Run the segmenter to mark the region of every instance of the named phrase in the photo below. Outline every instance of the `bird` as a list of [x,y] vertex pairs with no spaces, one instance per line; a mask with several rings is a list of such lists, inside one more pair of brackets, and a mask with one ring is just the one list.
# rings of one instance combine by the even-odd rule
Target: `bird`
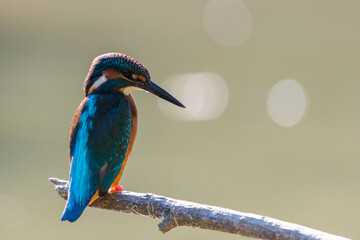
[[119,182],[130,154],[132,150],[137,130],[138,117],[135,102],[131,94],[132,90],[143,90],[152,94],[180,107],[185,108],[183,104],[151,80],[149,72],[139,61],[123,53],[109,53],[98,56],[93,60],[83,86],[85,97],[75,112],[71,125],[69,140],[69,154],[70,166],[68,199],[60,220],[64,221],[75,222],[81,215],[87,206],[100,197],[123,189]]

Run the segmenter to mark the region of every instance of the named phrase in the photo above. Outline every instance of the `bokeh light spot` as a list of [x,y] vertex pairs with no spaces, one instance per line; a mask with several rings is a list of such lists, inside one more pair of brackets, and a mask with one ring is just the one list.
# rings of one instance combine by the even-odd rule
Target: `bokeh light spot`
[[220,116],[224,111],[228,102],[228,90],[225,82],[218,74],[209,72],[201,73],[183,74],[171,77],[165,80],[166,81],[162,84],[166,90],[167,89],[175,96],[186,106],[186,110],[176,107],[160,99],[158,101],[159,109],[168,117],[175,120],[190,121],[213,120]]
[[20,228],[24,225],[26,216],[26,212],[25,207],[22,200],[19,199],[11,195],[1,194],[0,195],[0,227],[11,229],[16,229]]
[[210,0],[207,4],[204,9],[203,16],[203,21],[206,32],[210,35],[213,40],[219,44],[227,46],[234,46],[239,45],[246,41],[250,35],[252,27],[252,18],[251,13],[246,4],[239,0]]
[[267,97],[267,110],[270,117],[274,122],[281,126],[286,127],[292,127],[301,120],[305,113],[306,105],[306,96],[305,92],[303,88],[296,80],[292,79],[286,79],[280,81],[273,86],[270,90]]

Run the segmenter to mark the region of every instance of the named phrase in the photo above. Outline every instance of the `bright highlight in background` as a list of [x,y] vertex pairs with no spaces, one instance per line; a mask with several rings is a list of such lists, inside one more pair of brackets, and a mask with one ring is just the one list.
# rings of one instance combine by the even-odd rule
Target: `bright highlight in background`
[[224,111],[228,102],[228,90],[225,82],[218,74],[209,72],[200,73],[184,74],[171,77],[165,80],[162,86],[174,95],[181,102],[186,106],[186,110],[176,107],[160,99],[158,101],[159,109],[168,117],[175,120],[190,121],[212,120],[218,118]]
[[286,79],[280,81],[273,86],[270,90],[267,97],[267,110],[270,117],[274,122],[281,126],[286,127],[292,127],[301,120],[304,115],[306,107],[306,97],[305,92],[301,85],[297,81],[293,79]]
[[16,229],[20,228],[24,225],[26,216],[25,206],[21,200],[11,195],[0,194],[0,228]]
[[250,35],[252,27],[252,17],[250,11],[246,5],[240,0],[210,0],[207,4],[204,9],[203,16],[203,21],[206,32],[210,35],[213,40],[219,44],[227,46],[234,46],[239,45],[246,41]]

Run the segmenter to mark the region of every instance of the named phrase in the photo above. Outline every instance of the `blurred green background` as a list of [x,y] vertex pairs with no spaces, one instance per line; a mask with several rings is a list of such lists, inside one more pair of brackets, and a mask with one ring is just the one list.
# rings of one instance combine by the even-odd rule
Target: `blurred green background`
[[[360,5],[358,1],[272,1],[244,1],[251,15],[251,32],[248,38],[236,46],[225,46],[215,42],[204,26],[203,12],[209,1],[49,1],[1,0],[0,8],[0,239],[92,239],[96,238],[147,239],[240,239],[235,235],[189,228],[177,228],[164,235],[157,230],[158,220],[89,208],[75,224],[59,222],[65,202],[54,191],[48,177],[68,178],[68,134],[73,114],[83,98],[82,84],[93,58],[107,52],[123,52],[138,59],[149,69],[153,80],[161,85],[170,75],[208,71],[217,73],[225,80],[229,93],[229,101],[222,115],[213,121],[172,121],[160,111],[155,97],[141,92],[134,93],[139,113],[139,129],[132,156],[128,163],[121,182],[125,189],[140,192],[147,192],[269,216],[352,238],[360,238],[360,175],[360,107],[360,50]],[[293,78],[303,87],[307,98],[306,114],[294,127],[281,127],[270,119],[265,103],[269,91],[279,80]]]

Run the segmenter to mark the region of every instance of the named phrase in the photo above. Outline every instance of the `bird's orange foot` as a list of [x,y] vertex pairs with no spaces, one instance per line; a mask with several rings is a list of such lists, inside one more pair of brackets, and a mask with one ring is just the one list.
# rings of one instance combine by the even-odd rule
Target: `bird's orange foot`
[[110,193],[113,193],[117,191],[124,191],[124,188],[120,185],[116,185],[115,187],[111,189]]

